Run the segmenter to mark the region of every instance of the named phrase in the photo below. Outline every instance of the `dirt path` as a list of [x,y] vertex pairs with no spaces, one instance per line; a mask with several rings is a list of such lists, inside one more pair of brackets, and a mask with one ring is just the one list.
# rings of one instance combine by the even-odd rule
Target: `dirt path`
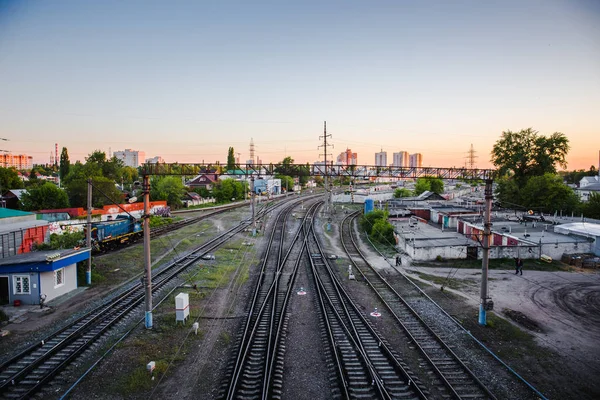
[[[580,362],[582,367],[586,369],[593,365],[600,369],[600,292],[600,273],[592,271],[574,272],[563,272],[525,271],[523,275],[516,275],[511,270],[489,270],[489,296],[494,300],[494,311],[503,314],[521,314],[525,317],[521,327],[525,324],[532,324],[529,332],[535,336],[538,344],[553,350],[561,355]],[[401,269],[413,278],[418,279],[424,274],[447,278],[460,282],[460,289],[445,289],[461,295],[471,306],[479,305],[481,271],[473,269],[428,268],[411,266]]]

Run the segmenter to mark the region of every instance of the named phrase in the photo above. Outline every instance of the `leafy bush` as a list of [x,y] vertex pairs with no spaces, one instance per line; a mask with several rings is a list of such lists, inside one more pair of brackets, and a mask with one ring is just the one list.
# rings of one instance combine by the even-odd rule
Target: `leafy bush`
[[388,213],[381,210],[376,210],[364,215],[363,216],[360,221],[360,226],[369,236],[372,240],[387,245],[394,245],[395,243],[393,226],[387,221]]
[[173,218],[161,217],[156,215],[152,215],[150,216],[150,220],[149,222],[150,228],[153,228],[162,226],[170,224],[173,222]]
[[84,243],[85,238],[85,234],[82,232],[66,232],[62,234],[58,234],[54,233],[50,235],[50,239],[49,243],[40,243],[34,245],[34,250],[41,251],[47,250],[70,249],[80,246]]

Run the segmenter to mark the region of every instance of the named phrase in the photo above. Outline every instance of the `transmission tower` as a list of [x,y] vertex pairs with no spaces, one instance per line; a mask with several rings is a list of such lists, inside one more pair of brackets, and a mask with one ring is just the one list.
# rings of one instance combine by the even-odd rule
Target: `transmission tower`
[[467,151],[466,163],[469,169],[474,169],[476,166],[476,159],[479,157],[475,155],[476,151],[474,149],[474,148],[472,143],[468,152]]
[[320,136],[319,139],[323,139],[323,145],[318,146],[319,148],[324,147],[324,153],[319,155],[324,156],[325,172],[324,178],[324,182],[326,193],[326,210],[328,210],[330,205],[331,199],[331,191],[329,186],[328,173],[328,165],[327,158],[328,154],[327,150],[328,146],[333,148],[333,145],[327,143],[327,138],[331,138],[332,136],[331,134],[327,134],[326,127],[326,121],[324,121],[324,135]]

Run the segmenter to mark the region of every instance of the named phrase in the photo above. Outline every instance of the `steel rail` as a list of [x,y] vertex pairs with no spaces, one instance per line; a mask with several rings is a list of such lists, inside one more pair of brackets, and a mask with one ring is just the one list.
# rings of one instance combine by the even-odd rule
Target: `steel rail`
[[[292,207],[286,209],[279,215],[271,232],[261,267],[259,280],[256,287],[241,338],[242,342],[238,347],[238,351],[225,398],[230,399],[239,397],[245,390],[241,387],[251,385],[242,381],[242,375],[246,361],[252,357],[257,358],[256,353],[260,353],[261,373],[261,387],[260,394],[261,398],[267,398],[270,391],[271,373],[273,369],[271,362],[277,350],[277,344],[285,310],[282,305],[288,304],[284,295],[282,301],[277,301],[280,292],[279,287],[283,268],[294,249],[300,235],[301,228],[297,231],[287,252],[283,258],[281,257],[285,234],[284,236],[287,217],[297,205],[297,201]],[[273,249],[276,253],[276,261],[271,275],[266,266],[273,261],[269,256],[277,232],[282,233],[279,239],[279,248]],[[267,336],[263,345],[251,346],[258,338],[265,335],[264,330]],[[295,274],[293,273],[287,283],[287,292],[291,288]]]
[[[342,245],[347,254],[350,261],[384,304],[408,337],[414,344],[444,384],[454,398],[461,399],[466,397],[475,398],[495,399],[494,395],[468,367],[433,330],[406,301],[387,281],[380,273],[373,268],[359,248],[352,231],[352,223],[357,217],[358,211],[345,217],[341,222],[342,232],[340,236]],[[472,380],[471,385],[464,381],[465,374]],[[462,375],[453,377],[457,369],[461,371]],[[443,372],[439,366],[441,360],[445,364]],[[350,238],[351,244],[344,241],[346,235]],[[356,258],[360,259],[364,267],[358,265]],[[434,353],[437,358],[444,358],[439,360],[433,360]],[[399,314],[403,313],[404,318]]]
[[[270,388],[271,382],[274,372],[275,359],[277,352],[283,353],[282,348],[283,340],[282,335],[284,327],[285,315],[285,311],[287,308],[299,267],[302,262],[302,255],[306,253],[308,233],[306,229],[306,224],[312,217],[303,218],[301,229],[304,238],[300,249],[299,254],[296,258],[281,309],[282,311],[276,331],[276,335],[273,342],[274,348],[270,361],[268,358],[267,362],[269,366],[265,379],[267,380],[266,384],[266,388]],[[263,390],[263,400],[265,400],[272,397],[272,390]],[[314,210],[316,211],[318,204],[314,204]],[[307,214],[312,213],[310,209]],[[280,354],[282,359],[284,354]]]
[[[144,291],[141,283],[137,283],[111,299],[89,311],[68,325],[58,330],[12,357],[0,365],[0,394],[5,394],[10,389],[21,392],[14,394],[24,399],[37,391],[48,381],[115,323],[143,301]],[[250,219],[244,221],[198,247],[156,273],[153,278],[153,293],[159,291],[165,284],[208,252],[215,249],[246,228],[251,223]],[[67,353],[60,356],[58,362],[54,361],[52,367],[42,367],[45,363],[60,352]],[[44,370],[34,378],[28,381],[27,376],[38,370]],[[259,211],[259,216],[270,211],[270,205]],[[23,389],[17,388],[21,382],[26,383],[28,388]],[[71,348],[74,342],[78,343],[76,348]],[[100,329],[90,329],[100,324]]]
[[[343,288],[325,257],[320,244],[313,230],[309,247],[311,255],[311,263],[316,285],[323,293],[318,297],[324,300],[320,308],[325,310],[325,318],[329,318],[332,325],[337,324],[337,333],[333,331],[334,342],[330,343],[334,350],[340,352],[339,359],[341,359],[345,369],[353,367],[352,374],[347,371],[344,375],[348,380],[342,384],[359,388],[347,389],[350,397],[354,395],[368,396],[371,389],[371,396],[384,399],[402,397],[426,399],[426,396],[409,373],[404,369],[394,353],[361,312]],[[349,357],[360,360],[363,369],[363,373],[358,372],[355,366],[350,362]],[[358,380],[352,384],[353,374]],[[371,381],[364,381],[365,376],[370,377]],[[315,261],[320,261],[318,266]],[[347,354],[351,350],[353,354]]]

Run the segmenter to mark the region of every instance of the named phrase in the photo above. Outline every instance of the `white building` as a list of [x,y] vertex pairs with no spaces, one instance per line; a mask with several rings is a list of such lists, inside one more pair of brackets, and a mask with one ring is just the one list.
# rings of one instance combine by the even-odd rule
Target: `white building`
[[588,176],[584,177],[580,180],[579,187],[575,191],[578,195],[581,201],[586,203],[589,199],[592,193],[596,193],[600,194],[600,175],[597,176]]
[[118,159],[122,160],[125,166],[137,168],[141,164],[145,163],[145,152],[130,149],[126,149],[123,151],[115,151],[114,156]]
[[160,156],[155,156],[155,157],[148,159],[144,162],[148,163],[155,164],[161,163],[165,163],[164,159]]
[[414,153],[416,154],[411,154],[409,158],[409,167],[422,167],[422,154],[420,153]]
[[393,153],[393,167],[408,167],[409,165],[409,156],[408,152],[404,151],[399,151],[401,152]]
[[386,167],[387,165],[387,152],[384,152],[382,149],[381,152],[377,153],[375,153],[375,166],[382,167]]

